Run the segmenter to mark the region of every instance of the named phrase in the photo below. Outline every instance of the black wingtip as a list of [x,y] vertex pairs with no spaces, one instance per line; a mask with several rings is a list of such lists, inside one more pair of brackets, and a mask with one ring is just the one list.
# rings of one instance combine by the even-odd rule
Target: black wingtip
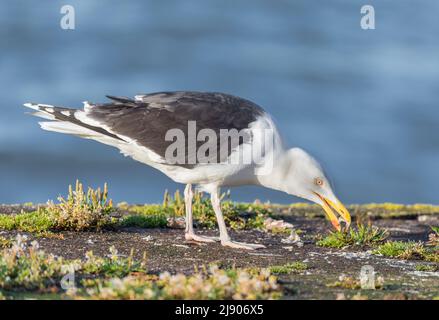
[[120,97],[108,95],[106,95],[107,98],[114,101],[122,103],[135,103],[135,101],[134,100],[127,97]]

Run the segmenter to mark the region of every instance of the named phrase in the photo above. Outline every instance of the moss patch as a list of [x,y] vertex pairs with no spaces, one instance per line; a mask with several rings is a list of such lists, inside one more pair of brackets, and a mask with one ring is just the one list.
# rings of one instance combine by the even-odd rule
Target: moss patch
[[54,223],[51,217],[46,210],[38,210],[38,211],[27,213],[23,213],[15,215],[0,215],[0,229],[9,230],[16,230],[25,232],[38,233],[50,230],[54,227]]
[[[153,227],[165,227],[167,218],[182,217],[185,215],[185,204],[178,190],[172,196],[165,191],[163,204],[154,204],[130,206],[120,203],[119,208],[128,212],[128,215],[122,219],[121,226],[135,226],[144,228]],[[267,206],[255,204],[236,203],[226,199],[221,204],[224,217],[227,226],[234,230],[253,229],[264,229],[264,220],[270,215],[271,211]],[[216,217],[211,204],[210,200],[201,193],[195,193],[192,208],[195,222],[199,227],[204,228],[213,229],[217,227]],[[222,199],[226,198],[227,194],[223,194]]]
[[285,274],[296,273],[300,273],[308,269],[308,265],[304,262],[296,261],[297,262],[288,263],[284,265],[273,266],[269,267],[270,272],[274,274]]
[[419,264],[418,263],[415,267],[416,272],[417,271],[428,272],[435,272],[439,271],[439,266],[437,265]]
[[[418,204],[408,205],[392,203],[373,203],[369,204],[353,205],[346,206],[352,216],[366,216],[372,218],[388,219],[409,218],[415,217],[422,215],[439,214],[439,206],[424,204]],[[324,217],[324,213],[319,205],[304,203],[296,203],[288,206],[276,205],[272,206],[275,207],[282,211],[286,211],[290,214],[294,215],[310,217],[310,218],[317,217]]]
[[133,214],[135,215],[130,215],[123,217],[121,223],[120,221],[120,226],[125,227],[129,227],[150,228],[163,228],[167,226],[167,219],[165,215],[161,214],[148,215],[140,214]]

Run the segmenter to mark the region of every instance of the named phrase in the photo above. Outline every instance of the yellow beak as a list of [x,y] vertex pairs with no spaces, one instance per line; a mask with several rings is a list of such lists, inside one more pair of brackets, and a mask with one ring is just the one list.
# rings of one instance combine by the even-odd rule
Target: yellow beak
[[335,214],[332,209],[333,209],[339,214],[342,219],[346,224],[346,230],[348,230],[351,222],[351,217],[348,211],[342,203],[337,199],[335,203],[321,195],[317,193],[316,194],[322,201],[322,207],[324,210],[328,219],[329,219],[331,223],[338,232],[342,230],[339,220]]

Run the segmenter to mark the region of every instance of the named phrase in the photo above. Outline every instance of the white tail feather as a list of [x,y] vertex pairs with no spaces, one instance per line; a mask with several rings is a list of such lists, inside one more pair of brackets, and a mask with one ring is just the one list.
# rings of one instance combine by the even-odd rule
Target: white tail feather
[[92,139],[97,141],[111,146],[119,147],[124,143],[120,140],[104,135],[90,129],[65,121],[46,121],[44,122],[39,122],[42,129],[49,131],[57,132],[61,133],[75,135],[87,139]]
[[58,132],[68,134],[78,135],[82,137],[90,137],[95,136],[98,134],[97,133],[91,130],[72,123],[65,121],[49,121],[45,122],[38,122],[43,130]]

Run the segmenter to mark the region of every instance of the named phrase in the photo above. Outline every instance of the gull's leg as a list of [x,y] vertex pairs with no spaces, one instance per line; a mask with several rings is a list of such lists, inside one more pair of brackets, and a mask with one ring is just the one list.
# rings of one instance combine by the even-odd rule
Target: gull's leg
[[185,239],[188,240],[196,241],[201,242],[214,242],[219,240],[218,238],[212,237],[208,237],[195,235],[193,228],[192,204],[193,197],[193,193],[191,184],[187,184],[184,191],[185,203],[186,216]]
[[265,246],[260,244],[251,244],[239,242],[235,242],[231,240],[228,234],[223,215],[221,211],[219,192],[219,190],[217,189],[211,193],[211,200],[212,204],[217,220],[220,233],[220,241],[223,246],[227,246],[233,248],[252,250],[256,249],[265,248]]

